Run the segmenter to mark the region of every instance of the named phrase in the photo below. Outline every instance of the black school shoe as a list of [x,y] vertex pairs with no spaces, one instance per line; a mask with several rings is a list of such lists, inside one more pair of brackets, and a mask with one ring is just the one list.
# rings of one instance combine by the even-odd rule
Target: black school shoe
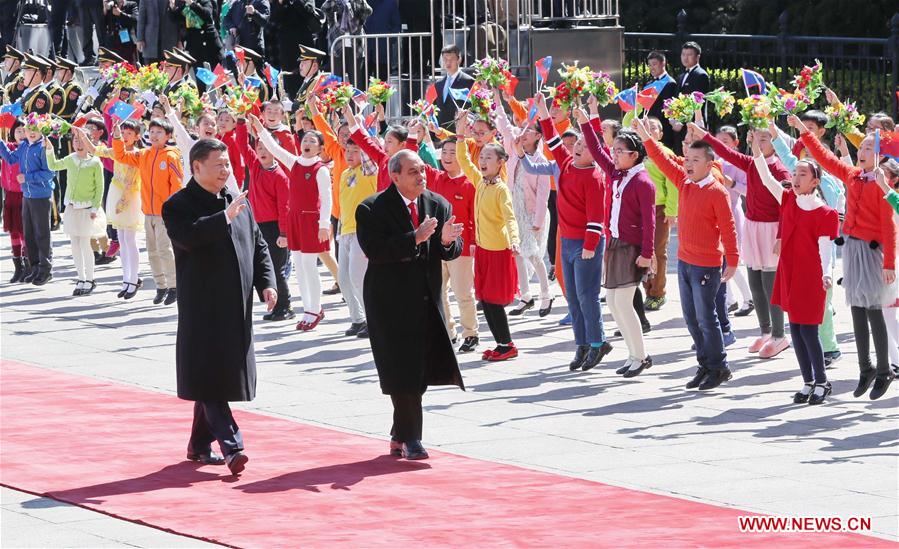
[[574,359],[570,362],[569,367],[570,371],[575,371],[580,369],[590,349],[590,345],[579,345],[577,348]]
[[698,387],[702,383],[709,373],[709,369],[703,366],[699,366],[695,375],[693,379],[686,384],[686,389],[694,389]]
[[170,305],[176,302],[177,298],[177,293],[175,287],[167,290],[163,303],[165,305]]
[[725,365],[724,367],[710,370],[703,381],[699,385],[698,390],[709,390],[717,387],[722,383],[731,379],[732,379],[732,372]]
[[872,401],[878,399],[886,393],[891,383],[895,378],[895,376],[891,370],[886,374],[881,374],[877,375],[874,381],[873,387],[870,393],[869,397]]
[[158,288],[156,292],[156,296],[154,298],[152,302],[153,304],[158,305],[162,303],[166,296],[168,290],[165,288]]
[[870,366],[869,367],[861,371],[857,387],[853,393],[853,396],[857,398],[865,394],[872,383],[873,383],[876,376],[876,369]]
[[581,366],[581,371],[588,371],[600,363],[603,358],[611,352],[612,346],[607,341],[597,348],[590,346],[588,353]]

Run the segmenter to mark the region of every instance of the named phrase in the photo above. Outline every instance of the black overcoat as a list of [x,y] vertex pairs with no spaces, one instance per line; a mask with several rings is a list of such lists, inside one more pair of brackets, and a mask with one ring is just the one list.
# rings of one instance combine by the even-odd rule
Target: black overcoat
[[256,375],[252,327],[252,294],[254,287],[262,300],[263,289],[276,287],[275,275],[266,244],[249,209],[245,209],[228,225],[225,215],[226,200],[205,190],[192,178],[187,186],[170,197],[163,205],[162,216],[173,247],[176,265],[178,316],[176,359],[178,396],[185,400],[248,401],[255,397]]
[[383,394],[421,393],[430,385],[454,385],[464,388],[454,349],[446,330],[441,295],[442,261],[456,259],[462,252],[463,239],[459,238],[448,247],[441,245],[442,225],[452,216],[450,204],[442,197],[427,190],[416,200],[420,219],[430,216],[438,219],[438,225],[433,237],[420,245],[416,245],[413,227],[408,209],[395,185],[364,200],[356,209],[357,233],[359,244],[369,261],[364,280],[363,294],[372,351]]
[[[435,86],[437,97],[434,104],[440,109],[437,115],[438,125],[445,128],[449,127],[454,123],[459,107],[465,103],[464,101],[454,100],[451,94],[447,95],[446,101],[442,100],[447,77],[444,76],[436,81]],[[471,89],[475,82],[474,78],[460,69],[450,88],[457,89]]]

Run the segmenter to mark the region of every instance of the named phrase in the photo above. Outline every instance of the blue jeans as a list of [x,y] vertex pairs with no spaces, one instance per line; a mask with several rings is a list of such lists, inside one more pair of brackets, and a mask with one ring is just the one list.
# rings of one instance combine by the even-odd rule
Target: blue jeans
[[711,369],[726,367],[726,355],[723,344],[723,336],[716,312],[716,297],[721,286],[721,267],[702,267],[689,264],[679,260],[678,264],[679,286],[682,310],[688,329],[696,347],[698,365]]
[[[728,314],[726,300],[726,283],[721,283],[715,299],[717,318],[718,318],[722,333],[727,333],[731,331],[731,325]],[[722,270],[727,268],[726,260],[722,266]]]
[[594,257],[588,260],[581,259],[584,240],[561,238],[561,258],[566,298],[572,321],[572,326],[577,346],[605,342],[602,320],[602,315],[599,296],[602,276],[603,255],[605,238],[601,237]]

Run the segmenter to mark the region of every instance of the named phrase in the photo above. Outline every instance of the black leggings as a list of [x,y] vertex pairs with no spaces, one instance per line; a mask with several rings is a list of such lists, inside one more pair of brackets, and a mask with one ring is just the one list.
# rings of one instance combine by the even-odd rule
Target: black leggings
[[889,369],[888,347],[889,342],[884,315],[882,309],[866,309],[862,307],[852,306],[851,311],[853,323],[853,327],[860,369],[864,371],[872,368],[870,356],[869,324],[870,326],[870,333],[873,337],[875,350],[877,375],[888,375]]
[[824,365],[823,347],[819,335],[819,325],[801,324],[790,322],[790,332],[795,354],[798,360],[803,380],[808,383],[824,384],[827,380]]
[[634,294],[633,301],[633,307],[637,314],[641,324],[641,326],[646,326],[650,324],[646,316],[643,299],[642,293],[639,285],[638,285]]
[[557,200],[557,191],[551,189],[548,200],[548,208],[550,219],[548,230],[547,251],[550,264],[554,266],[556,261],[557,214],[556,206]]
[[482,301],[482,309],[492,335],[498,345],[509,345],[512,341],[508,321],[504,306],[490,303]]

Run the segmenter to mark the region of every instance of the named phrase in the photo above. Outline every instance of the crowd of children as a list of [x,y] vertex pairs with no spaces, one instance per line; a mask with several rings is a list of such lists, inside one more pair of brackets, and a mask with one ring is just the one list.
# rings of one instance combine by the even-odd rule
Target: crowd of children
[[[382,139],[351,105],[327,114],[312,94],[292,125],[277,97],[264,103],[254,116],[221,109],[189,120],[162,95],[147,124],[91,111],[72,127],[71,154],[57,159],[53,143],[26,119],[17,119],[0,145],[4,232],[9,234],[15,270],[10,282],[43,285],[52,279],[51,199],[58,172],[67,172],[62,218],[77,272],[74,296],[86,296],[96,289],[93,238],[110,234],[121,257],[122,283],[117,297],[131,300],[141,287],[138,234],[143,231],[156,293],[153,303],[171,305],[177,298],[172,246],[161,216],[162,204],[189,180],[186,156],[197,138],[216,137],[227,145],[233,171],[226,187],[233,196],[245,190],[277,272],[278,301],[266,321],[295,319],[290,292],[292,271],[303,311],[296,330],[311,332],[325,319],[319,261],[329,268],[350,313],[346,336],[367,337],[368,327],[362,297],[367,261],[356,237],[356,208],[365,198],[391,185],[388,162],[400,150],[411,150],[424,160],[428,189],[446,199],[463,230],[464,250],[460,258],[443,264],[445,328],[461,354],[480,347],[479,309],[496,344],[481,355],[488,361],[505,361],[519,356],[508,318],[537,307],[541,318],[552,312],[557,284],[566,297],[574,345],[570,371],[593,369],[613,350],[602,317],[602,302],[608,306],[628,353],[616,373],[631,379],[654,365],[643,334],[650,329],[644,311],[664,306],[668,240],[677,222],[677,281],[683,315],[699,368],[685,387],[709,390],[732,378],[727,348],[737,340],[727,316],[756,314],[759,334],[747,350],[765,360],[793,346],[803,382],[793,402],[819,404],[832,392],[825,368],[841,357],[833,328],[834,288],[841,284],[851,312],[860,370],[856,396],[882,397],[897,373],[896,219],[899,215],[899,163],[875,154],[875,135],[856,132],[835,139],[839,156],[823,144],[828,117],[812,109],[787,120],[797,140],[771,121],[768,129],[750,129],[745,153],[736,127],[705,128],[700,116],[684,129],[681,157],[661,142],[664,128],[657,117],[634,117],[624,126],[616,120],[601,120],[595,96],[568,112],[537,93],[531,112],[512,96],[494,90],[488,115],[460,110],[451,131],[417,117],[404,126],[382,124]],[[876,113],[867,129],[894,132],[893,119]],[[834,280],[838,254],[842,256],[842,280]],[[409,206],[414,225],[419,222],[414,201]],[[448,298],[452,291],[461,332]],[[856,161],[849,155],[848,142],[857,148]]]

